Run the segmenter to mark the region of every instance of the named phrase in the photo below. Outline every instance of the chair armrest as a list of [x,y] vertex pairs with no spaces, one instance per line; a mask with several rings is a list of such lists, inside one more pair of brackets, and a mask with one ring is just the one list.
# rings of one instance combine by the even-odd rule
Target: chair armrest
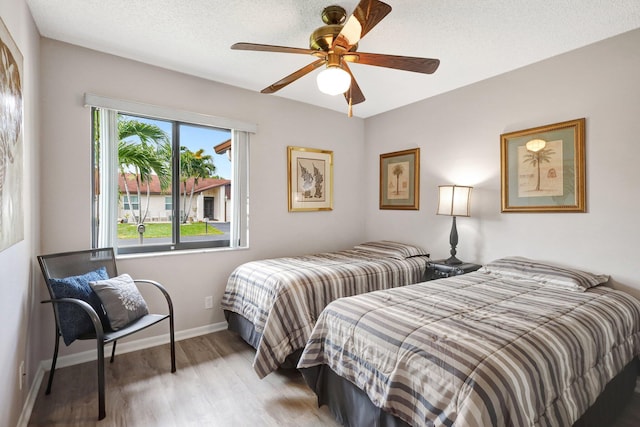
[[[75,304],[81,307],[89,316],[93,324],[95,331],[97,340],[103,341],[104,337],[104,330],[100,319],[96,312],[90,304],[85,301],[79,299],[73,298],[57,298],[59,299],[54,299],[44,300],[40,303],[51,303],[54,305],[64,303],[70,303]],[[56,313],[56,321],[57,319],[57,311]]]
[[133,279],[134,283],[138,284],[143,283],[149,284],[160,290],[164,296],[167,302],[168,307],[170,316],[173,318],[173,306],[171,298],[165,287],[158,282],[153,280],[145,279]]

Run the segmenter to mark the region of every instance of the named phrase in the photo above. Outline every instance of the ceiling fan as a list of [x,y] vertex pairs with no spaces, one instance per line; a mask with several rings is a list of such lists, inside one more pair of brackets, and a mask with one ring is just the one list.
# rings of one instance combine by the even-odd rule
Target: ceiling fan
[[361,0],[350,17],[345,23],[346,11],[340,6],[334,5],[326,7],[322,13],[322,19],[325,25],[317,29],[310,35],[310,49],[240,42],[232,45],[230,49],[303,54],[313,55],[318,59],[265,88],[260,93],[274,93],[316,69],[326,65],[325,69],[317,77],[318,86],[321,91],[333,95],[343,93],[349,106],[348,115],[352,117],[352,105],[364,102],[365,98],[348,65],[350,62],[429,74],[435,72],[441,62],[436,59],[357,52],[358,42],[392,10],[391,6],[378,0]]

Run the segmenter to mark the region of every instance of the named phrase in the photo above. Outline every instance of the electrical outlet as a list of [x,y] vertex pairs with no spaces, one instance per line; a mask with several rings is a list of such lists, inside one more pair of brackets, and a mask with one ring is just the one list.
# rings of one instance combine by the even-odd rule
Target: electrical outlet
[[204,303],[205,309],[212,309],[213,307],[213,297],[211,296],[207,296],[205,297],[205,301]]
[[23,389],[24,379],[26,374],[25,371],[25,365],[24,361],[21,361],[19,368],[18,377],[19,375],[19,389],[21,390]]

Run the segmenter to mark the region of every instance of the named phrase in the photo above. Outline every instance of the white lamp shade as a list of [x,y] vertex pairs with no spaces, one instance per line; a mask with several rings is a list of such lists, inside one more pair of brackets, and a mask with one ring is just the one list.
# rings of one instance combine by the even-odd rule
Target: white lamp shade
[[470,196],[472,188],[473,187],[452,185],[443,185],[439,187],[439,198],[437,214],[440,215],[459,216],[470,217]]
[[317,84],[320,91],[329,95],[336,95],[344,93],[348,90],[351,83],[351,77],[349,73],[337,66],[332,66],[326,68],[317,75]]

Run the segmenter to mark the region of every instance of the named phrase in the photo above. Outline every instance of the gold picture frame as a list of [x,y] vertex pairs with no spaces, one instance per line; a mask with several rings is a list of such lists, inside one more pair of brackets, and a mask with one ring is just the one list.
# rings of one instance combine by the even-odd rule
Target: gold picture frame
[[419,210],[419,188],[420,148],[406,150],[388,153],[380,155],[380,209],[407,210]]
[[311,211],[329,211],[333,209],[333,152],[325,150],[292,146],[287,146],[288,160],[288,212]]
[[585,189],[585,117],[559,123],[508,133],[501,134],[501,212],[586,212]]

